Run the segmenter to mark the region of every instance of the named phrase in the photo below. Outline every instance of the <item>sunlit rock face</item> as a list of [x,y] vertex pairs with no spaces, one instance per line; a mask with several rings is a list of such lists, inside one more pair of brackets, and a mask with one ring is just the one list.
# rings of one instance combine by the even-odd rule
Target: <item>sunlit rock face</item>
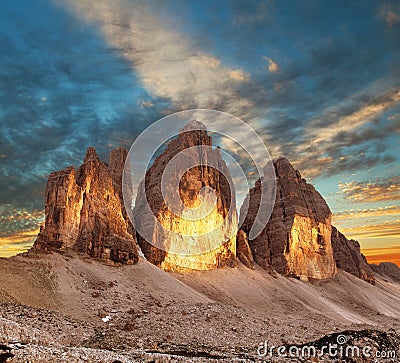
[[372,284],[375,284],[375,279],[374,272],[368,264],[365,257],[361,254],[359,241],[353,240],[349,240],[333,226],[332,229],[332,246],[337,267],[342,269],[357,277],[358,277]]
[[149,261],[165,270],[182,272],[194,270],[208,270],[226,266],[235,266],[237,215],[235,207],[235,196],[229,172],[218,148],[212,149],[212,141],[204,125],[196,121],[191,121],[168,145],[163,153],[156,159],[139,187],[133,214],[137,230],[146,230],[147,239],[138,233],[137,238],[143,253]]
[[[275,205],[270,219],[260,235],[249,242],[255,262],[267,270],[273,268],[278,272],[287,276],[295,276],[305,280],[310,278],[317,279],[326,279],[334,276],[337,271],[331,244],[331,212],[325,201],[312,185],[308,184],[292,166],[286,158],[280,158],[274,161],[277,185]],[[261,190],[261,183],[259,179],[248,195],[249,207],[241,229],[248,234],[253,224],[260,204]]]
[[32,249],[41,251],[52,250],[64,251],[70,248],[86,253],[93,257],[123,263],[135,263],[138,259],[137,249],[135,239],[128,231],[129,225],[122,213],[121,186],[122,172],[127,152],[121,148],[112,152],[110,156],[110,165],[100,161],[94,148],[89,148],[86,153],[83,164],[76,170],[72,167],[50,174],[46,187],[45,208],[46,220]]

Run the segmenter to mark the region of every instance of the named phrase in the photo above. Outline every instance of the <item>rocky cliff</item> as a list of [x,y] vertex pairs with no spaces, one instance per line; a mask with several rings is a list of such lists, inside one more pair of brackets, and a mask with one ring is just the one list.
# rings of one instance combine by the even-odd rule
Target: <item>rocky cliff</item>
[[259,209],[262,184],[259,179],[247,197],[248,211],[239,232],[235,203],[235,190],[228,170],[218,148],[212,148],[212,140],[203,124],[193,120],[189,123],[155,160],[139,187],[134,210],[134,220],[140,231],[147,231],[147,239],[135,231],[123,205],[122,190],[122,175],[128,151],[122,148],[112,150],[108,164],[100,160],[94,148],[88,148],[83,163],[77,170],[72,167],[50,174],[46,188],[45,209],[46,219],[32,250],[38,251],[75,249],[101,259],[124,263],[134,263],[138,261],[136,238],[145,256],[149,261],[165,270],[171,271],[208,270],[225,266],[236,266],[236,257],[249,268],[253,268],[255,262],[267,270],[274,270],[286,276],[295,276],[305,280],[310,278],[325,279],[334,276],[338,267],[373,284],[375,280],[374,273],[361,253],[359,242],[348,239],[331,225],[331,212],[325,201],[312,185],[308,184],[285,158],[280,158],[273,162],[275,170],[277,186],[275,203],[271,217],[260,235],[251,241],[247,238]]
[[[270,220],[260,235],[249,242],[255,262],[265,269],[273,268],[279,273],[289,276],[296,276],[306,280],[309,278],[322,279],[330,278],[336,274],[336,267],[331,244],[331,212],[325,201],[312,185],[308,184],[292,166],[286,158],[280,158],[274,161],[277,185],[275,205]],[[244,232],[249,233],[260,204],[261,182],[259,179],[248,195],[249,207],[247,214],[241,227]]]
[[[334,276],[338,267],[372,284],[376,283],[374,273],[361,253],[359,243],[354,240],[349,240],[331,224],[331,211],[323,198],[293,167],[287,159],[279,158],[273,162],[275,169],[277,185],[276,200],[270,220],[260,235],[253,240],[248,242],[256,263],[268,270],[272,268],[282,274],[289,276],[296,276],[306,280],[307,278],[324,279]],[[245,233],[249,232],[259,209],[261,192],[261,183],[259,179],[248,195],[249,208],[246,216],[240,216],[245,220],[241,228]]]
[[129,233],[130,225],[126,220],[122,200],[122,190],[121,186],[122,172],[127,152],[122,147],[111,152],[109,165],[100,160],[94,148],[90,147],[87,151],[82,165],[76,170],[72,167],[50,174],[46,187],[45,200],[45,222],[32,249],[41,251],[74,249],[83,252],[93,257],[124,263],[134,263],[138,261],[137,247],[133,235]]
[[387,262],[382,262],[379,264],[373,264],[369,265],[372,270],[383,278],[390,281],[397,283],[400,283],[400,269],[395,263]]
[[354,240],[349,240],[333,226],[332,229],[332,246],[337,267],[342,269],[372,284],[375,284],[375,277],[373,271],[360,251],[360,244]]
[[237,217],[235,206],[235,195],[227,166],[222,159],[219,149],[212,148],[212,141],[203,123],[193,121],[180,131],[179,135],[168,144],[165,150],[154,162],[140,185],[135,204],[134,214],[135,224],[138,231],[145,231],[151,240],[143,238],[143,233],[137,235],[139,245],[149,261],[165,270],[171,271],[208,270],[224,266],[235,266]]

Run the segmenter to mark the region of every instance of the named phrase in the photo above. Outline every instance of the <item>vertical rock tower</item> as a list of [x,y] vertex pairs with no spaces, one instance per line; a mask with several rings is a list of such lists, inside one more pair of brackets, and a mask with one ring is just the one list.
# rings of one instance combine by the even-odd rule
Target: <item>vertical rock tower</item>
[[83,164],[76,170],[72,167],[50,174],[46,187],[45,208],[45,221],[32,250],[44,251],[53,250],[64,251],[68,249],[72,249],[86,253],[92,257],[124,263],[136,263],[138,259],[137,247],[134,236],[129,232],[130,226],[123,213],[122,192],[122,172],[127,152],[124,148],[120,148],[111,152],[109,165],[100,160],[94,148],[89,147],[86,153]]
[[[312,185],[308,184],[294,168],[286,158],[278,158],[274,163],[277,181],[276,200],[270,220],[259,236],[249,242],[255,262],[265,269],[273,268],[279,273],[289,276],[296,276],[306,280],[310,278],[319,279],[325,279],[334,276],[337,271],[332,249],[331,238],[331,212],[325,201]],[[247,197],[249,202],[249,208],[241,229],[248,235],[260,205],[261,183],[259,179]]]
[[[139,187],[133,214],[137,230],[145,230],[152,239],[147,240],[137,233],[138,242],[147,260],[167,271],[209,270],[220,267],[236,265],[236,240],[237,218],[235,196],[229,172],[218,148],[212,149],[212,141],[203,123],[192,120],[167,146],[164,152],[156,158]],[[177,203],[178,210],[172,210],[164,198],[177,194],[181,203]],[[191,242],[205,252],[191,254]],[[174,162],[174,158],[183,154],[181,161]],[[195,218],[202,212],[206,212],[203,218]],[[207,190],[213,190],[213,198]],[[169,163],[173,165],[167,173]],[[215,246],[215,240],[222,242]],[[194,167],[186,168],[187,163]]]

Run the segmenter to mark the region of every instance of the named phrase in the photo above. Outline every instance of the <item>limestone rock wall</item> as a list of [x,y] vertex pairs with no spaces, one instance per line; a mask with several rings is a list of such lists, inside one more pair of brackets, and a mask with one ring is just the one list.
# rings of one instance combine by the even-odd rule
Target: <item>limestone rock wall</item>
[[51,250],[57,250],[64,251],[70,248],[86,253],[93,257],[124,263],[134,263],[138,261],[137,249],[134,236],[128,232],[129,224],[123,214],[122,192],[121,185],[123,167],[127,152],[119,149],[111,153],[110,166],[99,159],[95,149],[90,147],[87,151],[82,165],[76,170],[72,167],[50,174],[46,187],[45,208],[45,223],[41,230],[35,243],[33,249],[42,251]]
[[[260,235],[249,242],[255,262],[265,269],[274,268],[277,272],[289,276],[296,276],[306,280],[310,278],[321,279],[330,278],[336,274],[336,267],[331,244],[331,212],[325,201],[312,185],[308,184],[285,158],[280,158],[274,161],[277,185],[275,205],[270,220]],[[245,233],[249,233],[260,205],[261,182],[259,179],[248,195],[249,207],[248,212],[241,227]]]
[[[135,203],[134,218],[138,230],[147,230],[151,240],[147,240],[138,233],[138,242],[146,258],[154,264],[168,271],[207,270],[225,266],[235,266],[237,217],[235,206],[235,195],[229,184],[230,175],[226,165],[222,159],[219,149],[212,149],[212,141],[203,124],[194,121],[182,130],[178,136],[169,143],[165,150],[153,163],[139,189]],[[179,200],[168,205],[162,193],[162,179],[167,177],[165,196],[179,195]],[[204,252],[191,254],[198,248],[191,248],[191,236],[197,236],[193,240],[193,244],[204,247]],[[173,158],[181,155],[184,153],[182,160],[174,163]],[[173,166],[170,174],[165,170],[170,162]],[[186,170],[184,165],[194,165],[190,169]],[[220,245],[216,246],[214,241],[223,241]],[[193,125],[201,129],[192,129]],[[205,218],[196,218],[203,214]],[[148,201],[149,208],[145,208]],[[170,208],[175,206],[177,210]],[[215,194],[208,191],[213,190]]]

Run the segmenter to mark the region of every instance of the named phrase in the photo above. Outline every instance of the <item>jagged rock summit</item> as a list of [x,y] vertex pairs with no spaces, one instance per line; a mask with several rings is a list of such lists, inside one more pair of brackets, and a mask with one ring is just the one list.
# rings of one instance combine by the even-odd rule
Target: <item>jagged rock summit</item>
[[[325,201],[312,185],[308,184],[294,168],[287,159],[281,157],[274,161],[277,187],[275,205],[270,219],[261,234],[249,242],[255,262],[265,269],[272,268],[282,274],[289,276],[296,276],[306,280],[310,278],[319,279],[324,279],[332,277],[336,274],[336,267],[331,244],[331,212]],[[259,179],[248,195],[249,208],[241,228],[248,235],[260,205],[261,187],[261,182]]]
[[[135,204],[134,217],[137,230],[145,231],[151,239],[145,238],[138,233],[138,242],[145,256],[149,261],[165,270],[171,271],[208,270],[220,267],[236,265],[236,243],[237,217],[235,195],[229,172],[218,148],[212,148],[212,139],[207,133],[205,125],[198,121],[192,121],[179,131],[179,135],[168,144],[164,152],[156,159],[146,174],[139,188]],[[165,196],[175,198],[168,206],[161,190],[164,179]],[[214,197],[206,191],[209,189],[214,191]]]
[[[281,157],[273,161],[277,180],[277,188],[275,204],[270,220],[260,235],[248,242],[256,263],[267,270],[271,268],[284,275],[299,277],[306,280],[310,278],[323,279],[333,277],[336,273],[337,267],[372,284],[376,283],[373,271],[360,251],[360,244],[354,240],[349,240],[331,224],[331,211],[323,198],[312,185],[307,183],[286,158]],[[240,216],[245,220],[241,228],[244,233],[249,233],[260,205],[261,183],[259,179],[248,195],[249,208],[246,217]]]
[[[248,210],[240,230],[236,231],[238,225],[234,187],[227,167],[218,148],[213,148],[211,139],[204,124],[198,121],[192,121],[181,130],[178,136],[169,143],[162,154],[156,158],[139,187],[133,214],[138,233],[133,227],[124,208],[122,190],[122,176],[128,151],[121,147],[111,152],[108,164],[100,160],[94,148],[88,148],[82,165],[77,169],[70,167],[50,174],[46,187],[45,208],[46,217],[32,251],[62,251],[73,249],[103,260],[124,263],[136,263],[138,259],[138,244],[147,260],[164,270],[183,272],[195,270],[208,270],[226,266],[235,267],[238,260],[251,269],[257,264],[265,269],[305,280],[312,279],[327,279],[335,276],[338,267],[370,283],[375,284],[374,272],[360,252],[360,246],[357,241],[349,240],[331,224],[331,211],[322,196],[299,173],[285,157],[273,161],[277,185],[275,203],[271,217],[260,235],[249,241],[248,236],[260,206],[262,182],[258,180],[247,196]],[[387,264],[373,270],[397,277],[398,272]],[[196,244],[206,247],[200,252],[192,253]],[[142,236],[143,230],[148,232],[149,240]],[[207,217],[198,218],[197,212]]]
[[94,148],[89,146],[85,155],[83,164],[77,169],[70,167],[50,174],[46,187],[45,198],[45,223],[42,227],[33,247],[33,251],[63,251],[71,249],[86,253],[93,257],[109,261],[124,263],[136,263],[139,259],[134,235],[130,233],[130,223],[123,212],[122,193],[122,173],[127,152],[124,148],[119,148],[111,152],[109,165],[100,160]]

